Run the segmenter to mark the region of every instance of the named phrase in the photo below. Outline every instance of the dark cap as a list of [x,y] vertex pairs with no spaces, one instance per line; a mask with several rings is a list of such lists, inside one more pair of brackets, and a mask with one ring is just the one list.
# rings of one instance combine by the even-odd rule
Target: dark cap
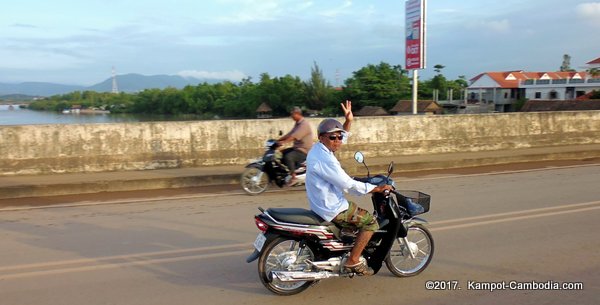
[[300,107],[296,106],[295,107],[294,106],[290,112],[290,114],[297,113],[302,114],[302,111]]
[[343,125],[338,121],[334,119],[331,118],[323,120],[319,125],[318,128],[318,134],[320,135],[324,133],[329,133],[333,132],[340,131],[344,132]]

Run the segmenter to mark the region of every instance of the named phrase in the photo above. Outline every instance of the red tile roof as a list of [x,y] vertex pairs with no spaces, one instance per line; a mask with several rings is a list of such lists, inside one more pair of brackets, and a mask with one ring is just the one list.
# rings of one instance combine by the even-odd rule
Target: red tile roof
[[587,63],[588,65],[595,64],[600,64],[600,57]]
[[[507,71],[505,72],[485,72],[475,77],[470,81],[474,82],[478,80],[485,75],[491,78],[503,88],[517,88],[520,80],[525,80],[530,77],[525,76],[523,71]],[[507,79],[511,74],[514,79],[508,81]]]
[[571,79],[577,75],[583,79],[587,77],[587,72],[526,72],[520,70],[520,71],[491,72],[482,73],[471,79],[471,83],[475,82],[485,75],[487,75],[493,80],[500,85],[501,88],[518,88],[520,82],[530,79],[541,79],[543,76],[547,79]]
[[588,93],[580,96],[575,99],[577,100],[590,100],[592,95],[596,94],[595,93],[595,91],[592,91]]

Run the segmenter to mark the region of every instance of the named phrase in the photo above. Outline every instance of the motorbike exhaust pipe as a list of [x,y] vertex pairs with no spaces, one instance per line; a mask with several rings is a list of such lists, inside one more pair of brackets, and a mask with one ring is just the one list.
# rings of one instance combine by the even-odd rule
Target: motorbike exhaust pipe
[[272,278],[276,278],[283,282],[311,281],[320,280],[335,277],[339,277],[339,274],[326,271],[314,272],[290,271],[272,271]]

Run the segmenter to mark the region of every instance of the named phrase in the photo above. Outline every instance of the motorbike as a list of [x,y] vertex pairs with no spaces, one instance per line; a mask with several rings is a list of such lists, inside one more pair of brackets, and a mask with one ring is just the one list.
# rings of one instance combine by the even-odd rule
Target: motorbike
[[[247,165],[241,176],[240,182],[243,190],[248,194],[253,195],[257,195],[266,191],[270,184],[274,184],[281,188],[289,184],[291,177],[288,167],[282,161],[282,155],[279,149],[280,146],[277,141],[273,139],[268,139],[265,145],[266,150],[263,156]],[[297,165],[295,180],[293,186],[299,186],[304,185],[306,174],[306,164],[304,162]]]
[[[354,244],[357,232],[348,232],[323,219],[311,210],[299,208],[269,208],[265,210],[259,206],[260,213],[255,216],[255,223],[260,232],[254,242],[254,252],[245,260],[249,263],[258,259],[258,274],[261,282],[270,291],[279,295],[291,295],[299,293],[322,280],[337,277],[353,278],[355,274],[343,267]],[[353,157],[367,168],[367,177],[353,177],[358,181],[367,182],[377,185],[388,184],[394,186],[394,191],[383,193],[372,193],[373,213],[379,223],[379,227],[365,248],[361,258],[378,274],[384,263],[391,273],[398,277],[408,277],[417,275],[427,268],[433,257],[434,249],[433,237],[427,227],[427,221],[416,216],[430,211],[430,195],[417,191],[400,191],[395,189],[395,182],[389,177],[393,171],[393,162],[389,165],[387,175],[370,175],[362,153],[358,151]]]

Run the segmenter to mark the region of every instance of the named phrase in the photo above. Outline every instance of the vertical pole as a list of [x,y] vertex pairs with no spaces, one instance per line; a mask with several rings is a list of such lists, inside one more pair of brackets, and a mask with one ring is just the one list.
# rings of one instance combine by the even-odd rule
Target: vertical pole
[[412,104],[413,114],[417,114],[417,107],[418,87],[418,69],[414,69],[413,72],[413,80],[412,99]]
[[119,94],[117,85],[116,74],[115,68],[113,65],[112,70],[112,93],[114,94]]
[[[492,104],[493,106],[493,110],[491,111],[493,111],[497,110],[495,109],[497,101],[497,91],[495,86],[493,89],[493,101],[492,99],[493,104]],[[488,105],[488,113],[490,107]]]

